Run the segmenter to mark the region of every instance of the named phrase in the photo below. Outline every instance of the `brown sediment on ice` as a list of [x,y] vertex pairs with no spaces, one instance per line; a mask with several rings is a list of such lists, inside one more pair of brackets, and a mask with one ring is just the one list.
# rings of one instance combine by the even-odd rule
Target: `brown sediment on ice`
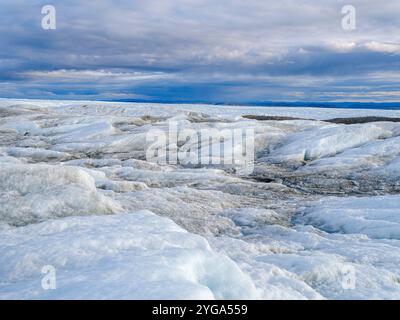
[[277,121],[296,120],[315,120],[313,119],[309,119],[293,117],[283,116],[273,116],[255,115],[244,115],[241,117],[252,120],[267,121]]
[[[338,124],[362,124],[374,122],[400,122],[400,118],[396,117],[387,117],[369,116],[364,117],[358,117],[336,118],[324,120],[319,120],[321,121]],[[319,121],[315,119],[281,116],[275,116],[253,115],[244,115],[241,117],[248,119],[262,121],[276,121],[299,120],[304,120]]]
[[373,122],[400,122],[400,118],[390,117],[365,116],[367,117],[361,117],[341,118],[337,118],[326,120],[324,121],[339,124],[361,124]]

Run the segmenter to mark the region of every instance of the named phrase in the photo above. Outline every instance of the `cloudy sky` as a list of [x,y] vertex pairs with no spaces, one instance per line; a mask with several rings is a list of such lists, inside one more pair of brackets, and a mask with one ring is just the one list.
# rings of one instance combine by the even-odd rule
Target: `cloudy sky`
[[[127,99],[177,101],[231,102],[284,101],[400,101],[400,0],[279,0],[78,0],[0,0],[0,97],[71,99]],[[42,6],[51,4],[57,9],[57,30],[42,30]],[[342,29],[343,5],[353,5],[356,9],[356,30]]]

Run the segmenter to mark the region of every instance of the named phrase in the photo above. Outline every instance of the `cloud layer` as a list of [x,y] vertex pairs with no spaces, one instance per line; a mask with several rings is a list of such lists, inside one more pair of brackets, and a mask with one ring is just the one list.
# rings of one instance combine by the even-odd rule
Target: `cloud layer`
[[0,97],[110,99],[134,99],[180,101],[239,102],[275,100],[328,101],[399,101],[400,37],[400,1],[353,0],[351,4],[356,8],[357,18],[356,31],[342,30],[342,7],[350,3],[339,0],[318,1],[314,0],[253,0],[249,1],[231,0],[175,0],[171,1],[157,0],[136,1],[128,0],[90,0],[86,1],[68,0],[52,0],[57,11],[57,29],[49,31],[41,29],[41,8],[49,3],[36,0],[3,0],[0,16]]

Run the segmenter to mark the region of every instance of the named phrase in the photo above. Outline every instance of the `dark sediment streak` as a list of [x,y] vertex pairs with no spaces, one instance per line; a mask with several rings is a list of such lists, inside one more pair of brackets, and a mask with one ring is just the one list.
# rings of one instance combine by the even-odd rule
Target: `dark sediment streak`
[[[400,118],[392,117],[386,117],[369,116],[365,117],[360,117],[340,118],[336,118],[324,120],[319,120],[321,121],[338,124],[362,124],[374,122],[400,122]],[[250,115],[244,115],[241,117],[248,119],[262,121],[276,121],[299,120],[307,120],[318,121],[315,119],[299,118],[295,117],[277,116]]]

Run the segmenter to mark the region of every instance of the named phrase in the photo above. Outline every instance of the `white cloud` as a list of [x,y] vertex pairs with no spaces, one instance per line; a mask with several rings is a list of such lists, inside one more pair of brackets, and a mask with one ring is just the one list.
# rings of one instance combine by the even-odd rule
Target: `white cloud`
[[352,51],[357,48],[357,43],[353,41],[334,40],[329,42],[328,43],[328,47],[333,50],[339,52],[348,52]]
[[400,54],[400,44],[396,43],[384,43],[376,41],[372,41],[365,43],[364,47],[369,50],[371,51],[384,53],[399,54]]
[[46,80],[68,81],[72,80],[77,81],[110,80],[127,81],[150,80],[155,80],[164,79],[169,77],[172,75],[161,72],[117,72],[106,70],[86,70],[64,69],[48,71],[28,71],[23,73],[22,75],[32,78],[35,80]]

